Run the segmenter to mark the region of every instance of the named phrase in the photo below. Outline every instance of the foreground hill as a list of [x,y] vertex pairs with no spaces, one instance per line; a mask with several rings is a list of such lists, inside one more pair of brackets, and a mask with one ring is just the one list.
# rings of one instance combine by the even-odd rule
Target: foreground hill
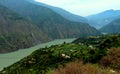
[[84,23],[88,22],[87,19],[81,16],[76,15],[69,12],[61,8],[56,7],[48,5],[43,3],[37,2],[34,0],[28,0],[28,1],[38,5],[46,7],[51,9],[62,16],[63,17],[71,21],[76,22],[84,22]]
[[114,20],[118,19],[120,16],[120,10],[108,10],[94,15],[89,15],[91,16],[86,17],[89,21],[90,24],[96,28],[99,29],[104,26],[108,24]]
[[100,32],[99,32],[94,28],[85,23],[75,22],[70,21],[66,19],[59,14],[50,9],[49,8],[38,5],[35,4],[30,2],[27,0],[0,0],[0,3],[5,6],[18,13],[25,18],[31,21],[37,25],[41,30],[51,38],[53,39],[62,38],[73,38],[73,37],[75,38],[81,36],[96,35],[100,34]]
[[7,8],[0,5],[0,53],[8,52],[13,51],[24,48],[27,48],[39,43],[44,42],[49,40],[49,38],[38,28],[27,20],[23,18],[19,15]]
[[103,26],[100,30],[101,32],[108,33],[120,33],[120,19],[116,19],[118,20],[115,20],[105,26]]
[[[99,48],[94,46],[92,46],[91,42],[96,42],[96,40],[91,39],[90,41],[89,39],[90,45],[85,43],[81,44],[79,43],[73,44],[75,43],[67,43],[69,44],[64,43],[60,45],[55,45],[48,48],[46,47],[35,51],[30,55],[24,58],[18,62],[8,67],[1,71],[1,73],[6,74],[44,74],[50,71],[50,70],[54,70],[56,68],[60,66],[61,68],[61,65],[65,66],[65,64],[72,61],[81,60],[84,62],[82,63],[94,63],[93,67],[94,66],[96,66],[97,70],[99,70],[100,69],[100,73],[101,74],[101,70],[107,67],[108,67],[114,70],[120,71],[120,62],[119,64],[120,59],[119,54],[120,56],[120,35],[112,35],[108,36],[102,38],[99,45],[100,46]],[[87,69],[91,71],[91,67],[86,66]],[[101,68],[102,69],[99,68],[97,67],[98,63],[99,64]],[[72,71],[72,70],[69,70],[70,69],[69,67],[67,72]],[[88,73],[85,69],[83,72]],[[112,47],[118,47],[116,48],[110,48]],[[105,47],[105,48],[102,47],[106,46]],[[64,68],[60,69],[62,70]],[[92,74],[97,74],[95,73],[94,73]],[[96,39],[95,36],[94,38]],[[96,72],[99,73],[98,71]],[[94,71],[93,69],[92,71]],[[60,72],[61,74],[61,70]],[[108,58],[105,58],[106,57]]]
[[[89,54],[90,48],[85,45],[84,46],[72,44],[63,44],[61,45],[57,45],[49,47],[51,48],[46,48],[40,49],[34,52],[30,55],[26,57],[18,62],[6,68],[4,68],[4,70],[0,73],[7,74],[44,74],[51,69],[57,68],[60,65],[64,65],[69,62],[72,61],[73,61],[80,58],[85,58],[87,59],[83,61],[87,61],[89,60],[88,57],[90,58],[91,57],[92,60],[94,60],[96,54],[92,55],[94,54],[91,55],[90,52]],[[87,54],[90,55],[92,56],[85,56],[83,56]]]

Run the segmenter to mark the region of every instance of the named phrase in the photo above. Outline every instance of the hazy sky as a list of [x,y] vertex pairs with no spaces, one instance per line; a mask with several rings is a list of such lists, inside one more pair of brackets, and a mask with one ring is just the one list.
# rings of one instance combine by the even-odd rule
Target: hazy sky
[[86,16],[92,14],[98,13],[106,10],[113,9],[117,10],[120,9],[120,0],[35,0],[37,1],[48,4],[54,6],[62,8],[75,14],[81,15],[82,16]]

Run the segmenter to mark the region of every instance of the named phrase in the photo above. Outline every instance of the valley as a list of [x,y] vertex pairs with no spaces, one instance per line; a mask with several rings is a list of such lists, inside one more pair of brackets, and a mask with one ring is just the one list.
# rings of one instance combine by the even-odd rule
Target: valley
[[[53,3],[47,0],[42,1],[38,0],[0,0],[0,74],[120,74],[120,10],[119,8],[117,9],[110,7],[106,9],[102,4],[104,4],[102,0],[100,0],[101,4],[97,1],[97,0],[92,3],[92,1],[85,1],[76,0],[72,2],[71,1],[73,0],[71,0],[67,2],[64,0],[60,2],[56,0],[57,2]],[[74,13],[75,11],[80,14],[81,12],[85,14],[86,14],[86,16],[75,14]],[[100,6],[103,6],[103,7],[97,8],[96,7],[100,5]],[[90,14],[91,11],[94,11],[94,14]],[[118,8],[120,4],[116,6],[118,4],[114,5]],[[107,1],[105,4],[110,5]],[[57,6],[59,5],[62,6],[62,7]],[[114,1],[110,3],[112,4]],[[45,3],[43,2],[46,1]],[[50,4],[52,3],[53,5]]]
[[[36,44],[47,42],[51,40],[58,39],[71,38],[75,38],[94,35],[101,35],[101,33],[93,27],[92,27],[86,22],[77,22],[66,19],[61,15],[57,13],[51,9],[47,7],[41,5],[37,5],[28,1],[29,0],[0,0],[0,5],[1,9],[0,16],[1,14],[0,20],[1,18],[0,31],[0,39],[1,43],[0,48],[0,53],[4,53],[11,52],[21,49],[26,48],[28,48],[34,45],[38,45]],[[72,14],[68,16],[76,16]],[[69,13],[66,11],[64,11],[64,13]],[[61,11],[63,12],[62,9]]]
[[51,41],[46,43],[40,44],[30,48],[16,51],[14,52],[4,54],[0,54],[0,70],[1,70],[5,67],[9,66],[23,58],[29,55],[34,51],[40,48],[43,48],[47,46],[48,47],[53,46],[51,45],[61,44],[65,42],[68,43],[73,41],[74,40],[76,39],[56,39],[58,40]]
[[[40,48],[32,53],[26,57],[25,57],[19,61],[3,69],[0,73],[5,74],[19,74],[17,73],[24,74],[48,74],[46,73],[52,74],[56,74],[56,72],[60,73],[65,72],[64,74],[70,73],[73,74],[77,71],[77,72],[82,71],[80,68],[79,69],[79,71],[76,67],[76,66],[78,67],[82,67],[88,70],[88,72],[88,73],[91,72],[92,74],[96,74],[98,73],[102,74],[103,73],[107,74],[111,73],[111,69],[112,70],[117,74],[119,74],[120,68],[120,56],[119,58],[120,52],[120,35],[110,35],[112,34],[104,36],[100,36],[86,37],[88,38],[84,40],[84,37],[83,39],[81,38],[77,39],[71,43],[64,43],[57,45],[53,45],[49,47]],[[70,67],[66,68],[67,65],[65,64],[72,64],[70,63],[74,63],[73,66],[68,66]],[[75,68],[75,69],[70,70],[70,69],[75,66]],[[83,73],[84,74],[87,72],[83,70]],[[69,71],[65,71],[66,69]],[[83,40],[83,42],[80,41]],[[87,69],[91,68],[90,69],[90,70]],[[114,74],[113,72],[112,74]],[[76,64],[78,65],[75,65]],[[64,69],[65,67],[65,70]]]

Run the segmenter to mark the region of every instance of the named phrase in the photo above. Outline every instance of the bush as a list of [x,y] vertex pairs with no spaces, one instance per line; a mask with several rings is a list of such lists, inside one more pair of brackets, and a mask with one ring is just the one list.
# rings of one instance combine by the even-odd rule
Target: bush
[[108,55],[103,57],[101,60],[101,64],[104,66],[108,66],[114,68],[115,69],[119,69],[120,71],[120,48],[112,48],[108,50]]
[[64,67],[59,67],[57,70],[56,68],[52,74],[118,74],[117,71],[115,71],[111,69],[103,69],[97,66],[95,66],[91,64],[84,64],[81,62],[72,62],[68,64],[63,68]]

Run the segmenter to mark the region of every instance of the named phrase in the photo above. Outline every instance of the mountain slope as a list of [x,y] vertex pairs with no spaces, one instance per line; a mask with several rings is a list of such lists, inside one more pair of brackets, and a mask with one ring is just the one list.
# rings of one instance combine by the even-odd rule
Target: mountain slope
[[100,29],[101,32],[108,33],[120,33],[120,19],[116,19],[118,20],[115,20],[105,26]]
[[32,3],[26,0],[0,0],[0,3],[9,8],[13,10],[21,15],[25,18],[31,21],[37,25],[41,30],[51,38],[53,39],[62,38],[70,38],[82,36],[95,35],[97,35],[101,33],[99,32],[94,28],[90,27],[89,25],[84,23],[74,22],[68,20],[64,18],[63,17],[52,10],[48,8],[38,5]]
[[87,22],[87,19],[81,16],[76,15],[69,12],[61,8],[56,7],[48,5],[43,3],[37,2],[34,0],[28,0],[28,1],[37,5],[43,6],[51,9],[62,16],[63,17],[71,21],[76,22]]
[[90,24],[98,29],[99,29],[104,26],[108,24],[114,20],[119,18],[120,16],[120,10],[108,10],[94,15],[89,15],[91,16],[86,17],[89,21]]
[[24,48],[27,48],[39,43],[44,42],[49,40],[49,38],[38,28],[27,20],[23,18],[14,12],[5,7],[4,7],[0,5],[0,53],[8,52],[13,51]]

